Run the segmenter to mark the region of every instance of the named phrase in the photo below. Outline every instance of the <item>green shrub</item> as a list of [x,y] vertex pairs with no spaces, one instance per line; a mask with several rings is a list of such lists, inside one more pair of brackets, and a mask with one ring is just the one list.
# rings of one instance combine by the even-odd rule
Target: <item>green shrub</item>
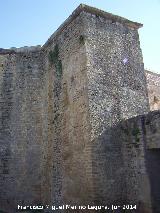
[[83,35],[80,35],[79,38],[79,43],[83,45],[85,44],[85,39]]

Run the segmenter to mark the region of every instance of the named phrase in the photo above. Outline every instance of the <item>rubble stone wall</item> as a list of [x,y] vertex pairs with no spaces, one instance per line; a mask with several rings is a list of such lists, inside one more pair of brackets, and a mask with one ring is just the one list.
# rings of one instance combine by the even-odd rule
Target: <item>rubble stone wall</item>
[[83,39],[84,23],[81,13],[64,28],[61,33],[55,33],[42,48],[46,55],[44,60],[45,68],[49,74],[49,84],[48,88],[50,96],[48,101],[50,110],[49,112],[50,122],[50,129],[53,134],[53,137],[49,138],[49,142],[52,147],[49,151],[49,156],[52,156],[53,165],[49,172],[50,172],[51,194],[51,199],[52,203],[57,205],[62,203],[75,204],[84,204],[90,201],[93,193],[91,193],[92,185],[91,174],[92,176],[91,154],[88,145],[90,141],[90,128],[88,108],[88,97],[86,63],[86,51]]
[[160,74],[154,73],[146,70],[145,73],[147,81],[147,86],[149,101],[150,109],[151,111],[160,109]]
[[[157,168],[159,172],[159,158],[155,151],[159,149],[159,112],[147,114],[149,110],[149,105],[142,57],[137,30],[140,24],[132,22],[120,17],[86,6],[81,5],[59,28],[42,47],[35,47],[6,50],[0,49],[0,210],[12,213],[16,212],[17,205],[32,205],[36,204],[51,205],[58,205],[65,204],[80,205],[97,204],[101,205],[114,204],[136,204],[138,209],[143,212],[151,210],[152,206],[158,209],[159,194],[158,190],[154,190],[158,184],[154,175]],[[155,166],[152,172],[152,162]]]
[[43,69],[43,61],[42,52],[38,51],[34,52],[29,52],[12,54],[0,55],[0,63],[1,65],[0,74],[0,135],[1,150],[0,156],[1,160],[0,167],[0,208],[11,212],[11,208],[15,212],[14,208],[19,204],[24,204],[37,203],[41,202],[41,177],[42,169],[41,165],[42,159],[42,145],[46,138],[45,117],[46,112],[45,109],[45,79]]
[[[134,152],[132,145],[128,149],[123,147],[124,142],[121,137],[121,131],[117,125],[122,120],[137,116],[138,115],[147,113],[149,109],[146,84],[142,56],[137,29],[132,29],[115,21],[107,20],[102,17],[87,13],[84,15],[85,23],[85,32],[84,36],[86,45],[87,63],[88,91],[89,109],[91,127],[92,155],[92,162],[94,193],[94,199],[97,204],[104,202],[105,205],[106,201],[111,204],[113,201],[121,203],[127,202],[127,199],[131,200],[136,197],[139,199],[137,195],[139,192],[141,182],[139,182],[137,171],[138,171],[140,165],[139,158],[133,154]],[[131,161],[139,167],[132,172],[134,165],[126,169],[126,161],[129,161],[131,165]],[[127,172],[132,171],[131,177],[132,181],[125,181],[127,176]],[[143,160],[143,149],[139,148],[139,152]]]

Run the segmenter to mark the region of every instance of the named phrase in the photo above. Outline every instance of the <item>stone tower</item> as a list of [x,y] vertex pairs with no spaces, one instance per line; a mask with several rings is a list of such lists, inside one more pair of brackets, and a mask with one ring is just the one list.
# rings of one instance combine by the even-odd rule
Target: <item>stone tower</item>
[[[42,47],[24,48],[0,51],[0,59],[1,63],[0,72],[0,102],[1,112],[0,117],[1,123],[0,132],[1,160],[0,199],[0,209],[14,213],[18,205],[50,204],[55,205],[66,204],[79,205],[96,204],[103,205],[108,204],[141,203],[145,206],[149,201],[149,188],[147,193],[141,190],[142,177],[148,182],[143,157],[144,153],[143,146],[137,148],[139,156],[135,162],[134,151],[129,145],[123,145],[124,138],[118,126],[120,121],[148,112],[149,108],[143,62],[138,33],[138,29],[142,25],[97,9],[84,5],[80,5],[49,39]],[[128,165],[127,160],[134,160]],[[132,155],[127,154],[131,151]]]

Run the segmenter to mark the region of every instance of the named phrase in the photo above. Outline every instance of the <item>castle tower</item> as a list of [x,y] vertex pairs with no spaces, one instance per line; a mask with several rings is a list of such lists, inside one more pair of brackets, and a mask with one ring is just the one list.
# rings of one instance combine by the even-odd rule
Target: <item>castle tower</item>
[[124,163],[123,148],[122,146],[123,140],[117,138],[115,128],[121,120],[130,118],[138,115],[147,113],[149,108],[143,62],[138,33],[138,28],[143,26],[142,25],[97,9],[81,4],[51,37],[42,48],[46,55],[50,57],[45,59],[45,69],[50,71],[50,82],[54,105],[52,111],[54,115],[53,136],[51,143],[53,142],[53,171],[51,184],[53,189],[51,193],[51,201],[56,204],[65,203],[76,204],[99,203],[97,204],[107,203],[131,201],[140,202],[131,199],[132,195],[128,198],[125,191],[126,185]]
[[[94,204],[105,205],[114,203],[118,204],[135,201],[137,205],[141,196],[137,196],[138,187],[142,183],[136,179],[136,175],[131,178],[137,183],[133,187],[133,193],[128,189],[129,183],[125,175],[125,148],[120,131],[116,128],[120,121],[148,112],[149,108],[143,62],[138,33],[138,29],[142,25],[97,9],[81,4],[72,14],[58,29],[41,48],[21,49],[9,50],[3,53],[3,57],[4,65],[2,69],[1,88],[2,93],[11,92],[12,98],[2,94],[0,103],[2,107],[12,99],[8,117],[1,116],[8,128],[1,130],[2,135],[3,147],[9,151],[9,159],[6,151],[3,157],[7,158],[7,167],[11,169],[7,174],[12,180],[5,190],[3,186],[6,179],[1,179],[0,186],[5,194],[0,194],[1,202],[0,207],[4,210],[8,209],[8,202],[13,203],[12,207],[18,205],[31,205],[39,203],[57,205],[64,204],[81,205]],[[23,175],[15,173],[17,166],[23,171]],[[6,82],[9,76],[13,83]],[[3,90],[7,83],[10,89]],[[138,175],[139,169],[138,163],[136,172]],[[142,161],[141,170],[145,167]],[[139,153],[143,154],[143,146]],[[6,173],[1,175],[6,178]],[[8,73],[4,77],[3,72]]]

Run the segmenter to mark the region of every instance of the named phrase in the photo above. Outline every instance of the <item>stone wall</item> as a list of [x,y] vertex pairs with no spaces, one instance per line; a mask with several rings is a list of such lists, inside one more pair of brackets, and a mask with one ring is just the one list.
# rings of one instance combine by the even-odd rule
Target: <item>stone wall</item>
[[[106,19],[94,14],[86,13],[84,14],[85,26],[84,37],[85,41],[87,58],[88,95],[89,101],[89,109],[91,128],[91,142],[92,164],[94,192],[94,201],[98,204],[107,203],[111,204],[115,202],[120,204],[130,202],[135,203],[139,202],[140,190],[141,181],[138,178],[143,176],[137,173],[140,168],[139,157],[143,162],[143,148],[139,148],[138,153],[139,151],[140,157],[134,154],[135,150],[132,146],[124,147],[121,131],[117,125],[121,120],[130,118],[138,115],[147,113],[149,109],[147,94],[146,81],[145,77],[141,50],[139,44],[139,38],[137,29],[129,27],[116,21]],[[126,161],[131,162],[126,169]],[[130,143],[130,138],[126,138],[127,143]],[[134,164],[138,166],[133,172]]]
[[100,205],[105,205],[106,203],[111,206],[113,204],[122,206],[127,204],[134,205],[136,204],[137,208],[135,211],[133,208],[132,212],[151,212],[152,210],[150,181],[148,176],[149,174],[146,168],[148,161],[146,164],[146,147],[145,130],[144,123],[148,116],[139,116],[119,123],[116,125],[106,129],[93,143],[92,149],[93,171],[93,180],[95,188],[94,195],[94,200],[95,204]]
[[[122,173],[121,177],[121,181],[119,181],[119,185],[126,183],[122,186],[123,192],[125,188],[125,191],[126,198],[129,203],[137,203],[138,210],[135,212],[159,212],[160,210],[159,199],[160,201],[160,187],[159,183],[160,165],[159,145],[160,143],[159,139],[160,137],[159,127],[160,123],[160,111],[154,111],[144,115],[142,115],[122,122],[116,126],[112,134],[116,135],[116,143],[121,144],[121,153],[123,159]],[[115,169],[116,173],[119,170]],[[124,179],[122,178],[124,174]],[[121,193],[120,197],[123,195]]]
[[[141,50],[139,44],[139,39],[137,30],[141,25],[122,18],[81,4],[48,40],[42,47],[36,47],[7,50],[0,49],[0,164],[0,210],[16,213],[17,204],[22,205],[46,204],[53,205],[67,204],[78,205],[97,204],[101,205],[114,204],[137,204],[138,208],[150,210],[152,205],[151,198],[156,198],[155,209],[157,204],[159,195],[157,190],[154,195],[149,183],[154,183],[154,176],[150,174],[151,167],[146,159],[148,147],[156,149],[160,146],[156,141],[159,137],[159,119],[152,122],[157,128],[157,133],[150,131],[146,135],[146,128],[151,128],[151,122],[145,127],[145,119],[153,118],[154,114],[139,117],[124,121],[129,118],[147,113],[149,109]],[[155,168],[159,170],[158,155],[148,154],[148,158],[155,163]],[[149,143],[152,132],[153,141]]]
[[160,111],[153,111],[146,117],[145,126],[145,130],[146,150],[146,156],[147,168],[149,175],[151,187],[152,203],[153,208],[153,212],[160,212],[160,186],[159,182],[160,174],[160,139],[159,141],[160,135],[160,127],[159,129],[160,123]]
[[81,35],[83,35],[84,22],[81,15],[75,17],[75,19],[68,23],[61,33],[56,32],[42,48],[46,55],[45,60],[45,68],[50,75],[49,84],[50,101],[49,105],[51,122],[50,127],[53,132],[53,137],[50,138],[50,143],[53,144],[51,149],[49,151],[53,161],[53,169],[49,171],[53,174],[50,175],[51,191],[51,200],[53,204],[59,204],[66,203],[75,204],[86,203],[90,200],[92,185],[91,178],[92,170],[91,172],[90,150],[88,149],[89,137],[89,125],[88,102],[86,67],[86,52]]
[[93,138],[102,133],[106,127],[111,126],[122,119],[126,119],[141,114],[147,113],[149,110],[148,100],[147,95],[146,80],[144,73],[144,69],[142,55],[139,43],[139,38],[137,29],[129,27],[116,21],[109,20],[86,12],[85,17],[85,33],[87,57],[87,68],[88,86],[89,102],[92,130],[92,138]]
[[0,85],[0,134],[1,151],[0,155],[1,159],[0,168],[0,208],[10,212],[15,212],[14,208],[19,204],[27,204],[41,202],[41,178],[42,168],[41,164],[42,160],[42,145],[46,138],[46,130],[45,115],[47,114],[45,110],[45,96],[47,95],[44,88],[45,82],[45,75],[43,68],[42,52],[38,51],[34,52],[30,52],[1,55]]
[[150,108],[151,111],[160,109],[160,74],[154,73],[146,70],[145,72],[147,81],[147,85],[148,93]]
[[121,205],[129,204],[133,205],[136,204],[137,208],[134,212],[160,212],[160,207],[159,203],[160,195],[159,174],[160,168],[159,143],[160,134],[159,130],[160,122],[160,111],[155,111],[147,114],[138,116],[127,120],[124,120],[111,127],[106,128],[104,132],[92,141],[91,150],[92,148],[92,162],[93,186],[93,197],[95,205],[104,205],[108,204]]

